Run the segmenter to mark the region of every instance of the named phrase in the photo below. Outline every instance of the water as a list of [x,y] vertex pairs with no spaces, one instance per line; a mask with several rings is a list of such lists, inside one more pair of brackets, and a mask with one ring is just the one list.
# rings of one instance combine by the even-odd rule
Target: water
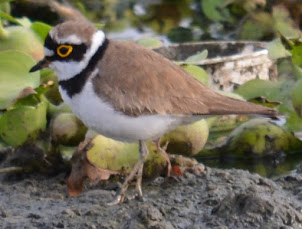
[[261,158],[251,158],[247,159],[241,158],[226,158],[222,157],[212,158],[208,158],[199,159],[199,161],[207,166],[219,168],[224,168],[229,169],[234,168],[247,170],[253,173],[257,173],[263,176],[271,178],[279,177],[279,176],[287,174],[291,172],[301,172],[302,152],[294,152],[296,153],[285,155],[278,155],[268,156]]

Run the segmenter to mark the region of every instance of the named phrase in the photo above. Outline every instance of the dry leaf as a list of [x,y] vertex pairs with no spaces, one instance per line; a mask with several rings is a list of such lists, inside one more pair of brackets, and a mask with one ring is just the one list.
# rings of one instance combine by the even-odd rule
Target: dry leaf
[[78,195],[83,191],[84,187],[83,182],[88,178],[91,182],[96,183],[101,180],[108,180],[111,175],[118,174],[118,172],[104,169],[98,168],[93,165],[87,160],[86,153],[92,146],[91,143],[91,139],[86,139],[85,141],[81,143],[76,151],[73,155],[71,160],[72,164],[72,171],[68,179],[67,183],[68,191],[69,195],[73,197]]
[[29,95],[33,94],[37,94],[37,93],[33,88],[29,86],[29,87],[24,88],[19,94],[16,100],[17,100],[27,97]]

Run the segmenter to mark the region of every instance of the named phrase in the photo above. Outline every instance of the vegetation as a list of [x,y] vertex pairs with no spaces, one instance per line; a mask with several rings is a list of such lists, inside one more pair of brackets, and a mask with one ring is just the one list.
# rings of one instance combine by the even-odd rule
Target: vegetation
[[[21,148],[29,144],[42,149],[49,158],[61,158],[62,152],[69,152],[85,138],[86,129],[83,125],[62,102],[58,90],[55,74],[48,70],[44,70],[39,73],[28,73],[29,69],[35,62],[43,57],[43,41],[51,27],[49,24],[54,24],[61,20],[78,17],[83,15],[96,23],[96,25],[113,34],[124,29],[137,28],[143,31],[151,31],[153,35],[148,37],[140,36],[135,38],[139,44],[149,47],[158,47],[163,44],[154,33],[163,35],[171,42],[211,40],[250,40],[269,41],[268,45],[269,55],[276,63],[278,70],[278,80],[274,82],[257,79],[252,80],[238,87],[234,92],[247,100],[255,101],[255,98],[263,98],[266,105],[277,106],[278,111],[286,117],[286,123],[282,130],[270,124],[264,124],[270,126],[272,131],[276,130],[278,134],[278,139],[290,137],[291,141],[298,142],[295,149],[285,144],[285,149],[280,142],[277,148],[270,148],[271,151],[301,151],[299,140],[288,134],[292,131],[298,132],[302,131],[302,48],[301,31],[302,23],[301,16],[294,10],[302,8],[302,4],[297,1],[282,0],[277,2],[270,0],[203,0],[197,1],[189,0],[173,1],[165,0],[160,4],[154,3],[144,5],[130,1],[113,1],[109,0],[99,1],[69,1],[74,8],[67,8],[54,1],[47,1],[43,4],[32,1],[11,1],[7,0],[0,3],[0,110],[0,147],[12,146],[16,148]],[[210,86],[210,81],[206,71],[195,64],[207,58],[208,50],[190,57],[179,64],[199,80]],[[201,129],[202,134],[198,150],[202,149],[207,138],[209,129],[218,120],[209,119]],[[37,8],[45,10],[47,15],[51,9],[57,13],[48,22],[34,13]],[[178,136],[190,136],[186,132],[191,128],[178,129],[169,135],[177,137],[167,141],[180,141]],[[267,150],[268,139],[264,137],[261,141],[261,152],[257,151],[257,156]],[[239,139],[237,145],[223,148],[226,156],[237,147],[244,143]],[[93,138],[95,145],[102,144],[97,140],[106,141],[101,136]],[[69,129],[66,133],[59,128],[64,124]],[[127,149],[137,148],[136,145],[125,145]],[[186,151],[188,155],[197,153],[193,142],[194,153]],[[177,151],[174,147],[170,148],[173,154]],[[268,133],[264,136],[271,136],[276,135]]]

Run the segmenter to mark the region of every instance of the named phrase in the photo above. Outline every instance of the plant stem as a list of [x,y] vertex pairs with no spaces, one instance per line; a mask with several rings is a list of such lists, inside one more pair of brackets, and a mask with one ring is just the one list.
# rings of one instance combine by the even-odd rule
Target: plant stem
[[8,37],[8,33],[4,28],[0,17],[0,40],[3,40],[7,38]]

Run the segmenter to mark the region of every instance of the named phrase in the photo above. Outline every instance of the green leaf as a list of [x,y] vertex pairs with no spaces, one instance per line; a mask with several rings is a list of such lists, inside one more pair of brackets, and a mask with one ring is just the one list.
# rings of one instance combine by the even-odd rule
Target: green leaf
[[52,27],[49,25],[42,22],[34,22],[33,24],[32,22],[31,29],[44,41],[47,35],[51,29]]
[[142,46],[150,48],[157,48],[162,46],[162,44],[160,40],[156,38],[150,37],[144,37],[140,39],[139,39],[137,43]]
[[302,71],[301,67],[298,66],[292,63],[292,72],[296,79],[301,79],[302,77]]
[[289,111],[293,111],[293,108],[291,100],[291,93],[290,95],[291,90],[294,85],[295,82],[292,80],[286,80],[275,82],[257,79],[254,79],[249,81],[242,85],[237,89],[234,92],[242,96],[246,99],[249,100],[261,96],[269,100],[282,103],[279,107],[279,111],[285,112],[288,113]]
[[201,62],[202,61],[207,58],[208,54],[208,50],[204,50],[200,53],[198,53],[189,57],[185,60],[185,63],[190,64],[197,64]]
[[260,13],[255,13],[247,19],[243,26],[241,31],[240,34],[240,38],[243,39],[254,40],[258,40],[264,37],[273,33],[274,32],[273,27],[273,21],[272,17],[269,13],[263,12],[258,12]]
[[223,7],[220,6],[223,6],[225,4],[226,0],[202,0],[202,8],[203,12],[206,16],[208,18],[213,21],[229,21],[231,20],[231,16],[229,11],[227,8]]
[[255,79],[247,82],[242,85],[237,89],[234,92],[242,96],[246,99],[248,100],[257,97],[262,96],[270,100],[280,101],[280,89],[283,83],[284,82],[274,82],[265,80]]
[[266,0],[251,0],[247,1],[237,0],[237,3],[242,4],[242,7],[248,12],[252,12],[256,10],[258,9],[256,8],[262,8],[262,9],[264,8],[266,4]]
[[291,96],[291,91],[295,83],[293,80],[286,79],[278,82],[267,81],[258,79],[254,79],[247,82],[234,91],[241,95],[248,100],[259,96],[263,96],[269,100],[276,101],[281,103],[278,108],[279,114],[285,114],[287,118],[286,127],[290,130],[294,131],[298,131],[302,130],[302,120],[297,114],[293,106]]
[[288,79],[292,77],[293,75],[297,80],[301,78],[302,78],[302,69],[298,66],[294,64],[291,58],[283,58],[278,60],[277,70],[278,72],[278,77],[279,81],[283,80],[284,79]]
[[42,102],[35,106],[20,106],[12,109],[4,113],[0,118],[0,134],[3,140],[7,143],[15,147],[19,146],[25,143],[25,142],[34,140],[38,137],[40,132],[45,130],[47,122],[46,116],[47,106],[47,102]]
[[170,30],[169,31],[167,34],[168,39],[172,42],[178,43],[189,42],[193,40],[193,32],[192,28],[187,28],[179,26],[180,27],[173,28]]
[[291,95],[292,100],[293,104],[294,107],[297,113],[301,118],[302,116],[302,79],[301,79],[299,80],[298,80],[292,90]]
[[281,103],[282,102],[269,100],[268,99],[262,96],[258,96],[260,97],[256,97],[248,100],[250,101],[248,102],[256,103],[254,104],[259,104],[267,107],[274,108],[280,105]]
[[46,98],[47,98],[49,102],[55,105],[60,105],[58,104],[62,103],[62,99],[59,91],[58,84],[57,76],[54,72],[53,70],[47,69],[42,69],[44,70],[40,71],[41,75],[41,83],[45,86],[43,87],[47,87],[47,92],[44,94]]
[[282,43],[280,38],[278,38],[268,43],[267,48],[269,52],[269,57],[274,60],[275,60],[286,57],[291,56],[291,53],[287,50],[285,48]]
[[10,50],[6,51],[0,52],[0,70],[1,68],[0,75],[0,109],[4,109],[10,106],[17,98],[19,94],[24,88],[29,87],[35,88],[39,86],[40,80],[40,76],[39,72],[29,73],[29,69],[36,63],[34,59],[30,56],[24,53],[17,51]]
[[4,19],[14,23],[18,25],[21,25],[21,23],[16,19],[9,14],[3,11],[0,11],[0,17]]
[[272,15],[274,20],[274,24],[275,30],[279,31],[283,35],[286,37],[297,37],[300,35],[300,31],[296,28],[295,28],[294,24],[295,24],[291,17],[289,12],[288,11],[285,7],[275,6],[274,8],[273,6],[273,11]]
[[7,12],[5,13],[10,13],[11,10],[10,3],[7,1],[2,2],[4,1],[2,0],[0,4],[0,11]]
[[6,37],[0,41],[0,51],[9,50],[17,50],[31,55],[36,60],[41,60],[44,56],[43,50],[43,46],[40,38],[30,29],[26,27],[22,26],[9,26],[5,28],[5,32],[7,33]]
[[195,65],[182,64],[181,67],[185,70],[195,78],[206,85],[209,86],[210,82],[209,77],[205,70],[200,67],[199,67]]
[[20,18],[16,18],[16,19],[21,26],[28,28],[30,28],[30,27],[32,23],[29,19],[30,18],[24,17]]
[[302,67],[302,44],[301,44],[297,46],[294,46],[290,52],[292,53],[292,57],[293,63],[301,67]]

